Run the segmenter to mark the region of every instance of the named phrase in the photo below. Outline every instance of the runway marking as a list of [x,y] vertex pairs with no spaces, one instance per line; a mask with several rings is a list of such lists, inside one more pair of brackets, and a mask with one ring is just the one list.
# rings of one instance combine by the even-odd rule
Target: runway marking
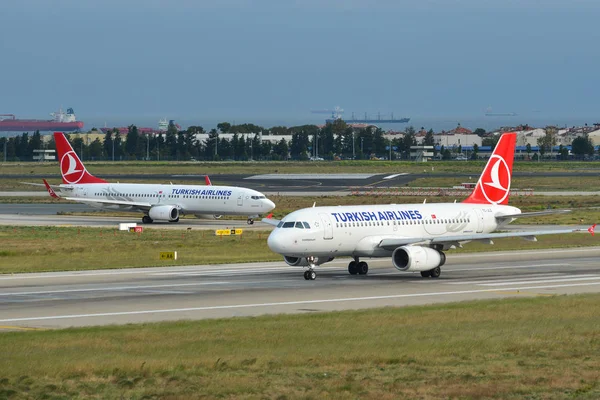
[[378,300],[408,298],[413,297],[426,297],[450,295],[455,295],[499,292],[504,293],[525,290],[533,290],[600,285],[600,282],[588,282],[586,283],[563,284],[540,286],[528,286],[508,288],[500,288],[454,291],[405,294],[380,296],[375,296],[352,298],[344,298],[280,302],[245,304],[228,305],[182,308],[130,311],[98,313],[29,317],[0,319],[0,323],[64,319],[71,319],[101,317],[114,316],[139,315],[165,313],[178,313],[183,312],[249,308],[315,304]]
[[[541,283],[560,282],[580,281],[589,280],[596,280],[600,279],[600,276],[596,276],[592,277],[588,277],[568,278],[562,279],[540,280],[536,280],[517,282],[520,284],[537,284]],[[516,282],[497,282],[495,283],[486,283],[480,285],[482,286],[502,286],[514,284]]]
[[399,174],[395,174],[384,177],[381,179],[389,180],[387,179],[392,179],[396,177],[401,176],[408,175],[408,173],[397,173]]
[[560,264],[545,264],[523,265],[508,266],[488,267],[462,268],[451,269],[447,268],[442,270],[445,272],[449,272],[470,271],[490,270],[511,269],[535,268],[542,267],[552,267],[556,266],[563,267],[568,267],[572,265],[561,262]]
[[521,281],[534,278],[541,279],[543,278],[548,279],[558,278],[557,279],[563,278],[580,277],[584,277],[599,276],[591,274],[573,275],[568,275],[560,273],[556,273],[552,274],[543,274],[539,275],[535,274],[525,274],[518,277],[510,278],[506,279],[502,277],[498,277],[494,279],[479,280],[473,279],[475,280],[454,281],[442,282],[442,283],[450,285],[477,284],[493,283],[498,282],[503,282],[522,283]]
[[133,290],[165,288],[197,286],[219,285],[228,284],[233,284],[230,282],[204,282],[200,283],[193,283],[171,284],[156,285],[134,286],[110,287],[95,288],[75,289],[70,289],[47,291],[15,292],[0,293],[0,297],[9,296],[40,295],[38,294],[61,294],[79,292],[108,291]]

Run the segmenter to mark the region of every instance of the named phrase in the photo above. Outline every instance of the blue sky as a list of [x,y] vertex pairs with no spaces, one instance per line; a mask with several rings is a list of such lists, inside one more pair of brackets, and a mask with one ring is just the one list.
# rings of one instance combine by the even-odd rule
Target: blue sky
[[346,115],[394,111],[396,116],[444,118],[479,117],[489,105],[495,111],[563,118],[600,118],[599,42],[600,2],[588,0],[548,1],[424,0],[420,1],[306,0],[288,1],[282,0],[158,1],[3,0],[0,15],[0,113],[14,113],[24,117],[43,117],[60,106],[74,107],[80,119],[112,121],[129,117],[153,119],[164,116],[186,121],[221,120],[315,120],[309,109],[344,107]]

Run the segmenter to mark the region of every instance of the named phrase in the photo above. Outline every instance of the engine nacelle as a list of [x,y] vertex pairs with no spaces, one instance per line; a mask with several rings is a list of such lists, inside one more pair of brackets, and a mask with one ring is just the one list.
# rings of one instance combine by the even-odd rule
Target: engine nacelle
[[[296,257],[284,256],[284,260],[288,265],[293,266],[303,267],[309,265],[308,260],[304,257]],[[314,264],[319,265],[323,264],[330,261],[334,260],[334,257],[315,257]]]
[[416,246],[402,246],[394,250],[392,254],[392,261],[395,268],[401,271],[411,272],[426,271],[443,265],[446,260],[445,254],[443,253],[428,247]]
[[195,217],[199,219],[220,219],[222,216],[223,215],[201,214],[195,214]]
[[152,220],[159,221],[167,221],[171,222],[179,220],[179,211],[176,206],[168,205],[162,205],[160,206],[155,206],[150,209],[148,215]]

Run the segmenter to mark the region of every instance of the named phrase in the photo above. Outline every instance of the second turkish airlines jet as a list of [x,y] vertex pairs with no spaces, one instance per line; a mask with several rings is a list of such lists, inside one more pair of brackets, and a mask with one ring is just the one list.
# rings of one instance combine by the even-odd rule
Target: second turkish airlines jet
[[109,183],[89,173],[62,132],[55,132],[54,136],[62,177],[63,184],[56,187],[61,192],[57,194],[45,180],[46,187],[51,196],[84,203],[94,207],[122,211],[140,211],[144,213],[142,223],[150,223],[154,221],[177,222],[182,214],[192,214],[202,218],[218,218],[223,215],[239,215],[248,216],[248,223],[253,224],[253,218],[275,209],[275,204],[261,193],[248,188],[211,185],[207,178],[207,186],[192,185],[113,183]]
[[[477,184],[470,196],[461,203],[372,205],[305,208],[291,213],[279,222],[266,217],[263,221],[277,226],[268,237],[268,245],[272,251],[281,254],[288,265],[308,268],[304,275],[305,279],[313,280],[317,277],[314,268],[339,256],[349,256],[355,259],[348,264],[349,274],[368,274],[368,263],[359,260],[363,257],[391,257],[393,265],[400,271],[419,272],[424,277],[439,277],[446,258],[444,251],[457,247],[462,247],[463,243],[476,240],[491,243],[496,238],[519,237],[534,241],[536,235],[568,233],[579,231],[578,229],[560,229],[549,231],[508,232],[493,233],[519,217],[544,215],[563,211],[548,211],[521,213],[520,209],[508,205],[516,135],[515,133],[507,133],[502,135]],[[594,233],[595,224],[588,231]]]

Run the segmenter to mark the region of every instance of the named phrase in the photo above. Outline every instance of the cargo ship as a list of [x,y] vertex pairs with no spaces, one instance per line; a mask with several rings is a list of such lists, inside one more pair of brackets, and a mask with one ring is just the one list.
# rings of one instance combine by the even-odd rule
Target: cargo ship
[[78,131],[82,129],[85,124],[81,121],[78,122],[72,108],[68,108],[65,114],[61,109],[57,112],[49,114],[54,118],[49,120],[31,119],[19,119],[13,114],[0,114],[0,131],[17,132],[50,131]]

